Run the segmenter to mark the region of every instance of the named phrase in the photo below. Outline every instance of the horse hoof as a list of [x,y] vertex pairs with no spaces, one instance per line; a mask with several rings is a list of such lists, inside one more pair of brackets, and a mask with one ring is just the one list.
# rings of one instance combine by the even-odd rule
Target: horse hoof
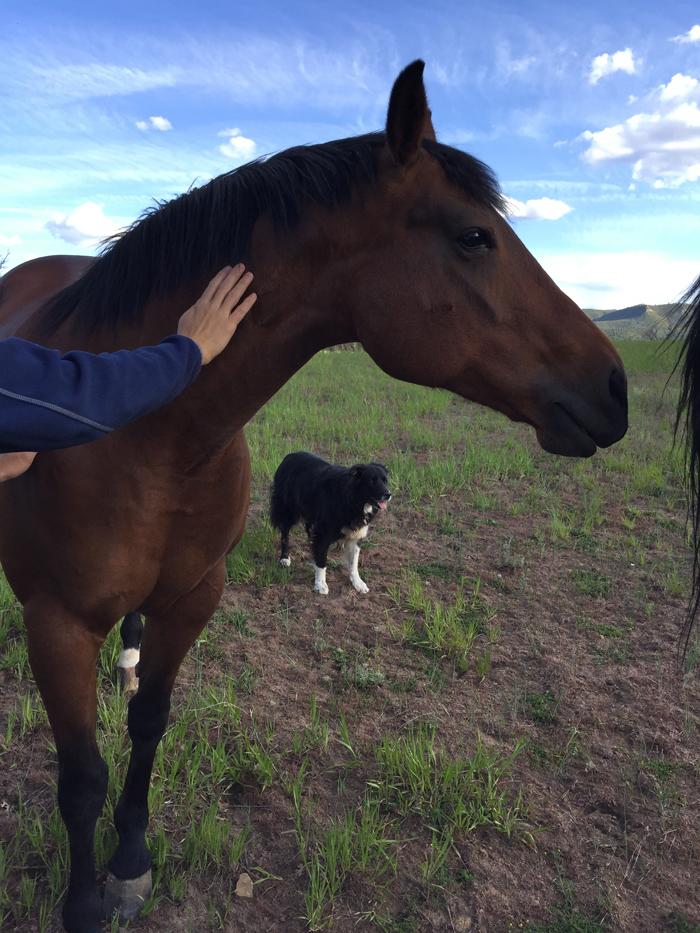
[[120,924],[137,918],[140,914],[144,904],[152,892],[152,882],[151,869],[138,878],[130,880],[122,880],[117,878],[110,872],[107,878],[103,903],[103,912],[105,919],[111,920],[116,916]]
[[136,668],[134,667],[127,668],[123,667],[118,667],[121,690],[124,693],[135,692],[138,690],[139,680],[136,674]]

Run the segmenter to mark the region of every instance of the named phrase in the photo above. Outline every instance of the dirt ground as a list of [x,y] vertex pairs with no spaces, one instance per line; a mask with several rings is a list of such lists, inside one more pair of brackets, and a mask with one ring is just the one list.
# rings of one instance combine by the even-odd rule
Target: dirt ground
[[[226,588],[224,608],[244,610],[253,637],[221,637],[214,650],[186,661],[176,689],[174,710],[196,683],[253,670],[252,693],[239,699],[244,721],[260,730],[269,722],[272,748],[283,755],[270,787],[234,784],[219,806],[237,830],[249,819],[253,836],[235,872],[207,870],[190,876],[182,899],[162,897],[151,912],[129,928],[157,933],[221,929],[237,933],[305,930],[303,895],[309,882],[293,832],[292,807],[285,777],[302,763],[293,751],[294,732],[308,727],[311,695],[331,725],[331,742],[311,756],[312,816],[320,825],[360,800],[373,771],[367,751],[384,736],[400,734],[418,722],[432,722],[449,757],[474,753],[477,729],[486,748],[509,754],[522,736],[529,741],[512,766],[511,797],[521,791],[537,847],[489,828],[456,837],[448,869],[431,887],[419,875],[434,836],[425,822],[410,816],[399,824],[398,876],[383,887],[369,885],[353,871],[327,919],[333,930],[448,931],[499,933],[537,927],[559,933],[605,929],[628,933],[695,930],[700,921],[700,788],[700,681],[679,664],[678,642],[685,602],[664,585],[660,562],[640,565],[639,554],[679,553],[683,513],[662,501],[636,518],[637,556],[606,546],[606,529],[618,528],[624,511],[612,509],[597,535],[555,541],[543,535],[537,514],[512,514],[527,485],[510,482],[497,486],[498,509],[468,508],[462,496],[445,496],[434,510],[395,503],[377,519],[361,557],[360,572],[370,587],[369,596],[355,594],[339,565],[328,568],[329,597],[315,595],[304,539],[294,537],[288,582],[261,587],[255,583]],[[399,620],[408,613],[390,595],[406,567],[417,569],[427,592],[446,603],[454,598],[458,580],[466,576],[498,632],[491,642],[475,643],[475,662],[462,674],[452,661],[407,646],[397,635]],[[16,829],[17,798],[51,807],[56,773],[47,725],[24,737],[21,756],[11,771],[0,770],[0,838],[8,840]],[[378,672],[370,685],[350,682],[341,660],[362,657],[367,669]],[[341,712],[361,763],[347,769],[348,753],[336,736]],[[230,897],[240,870],[247,870],[256,882],[253,899]],[[17,690],[16,675],[5,671],[0,686],[4,711],[12,705]],[[41,929],[36,922],[23,922],[9,929],[24,933]],[[251,506],[250,526],[262,522],[263,505]],[[600,591],[589,583],[599,571]],[[60,929],[55,918],[46,929]]]

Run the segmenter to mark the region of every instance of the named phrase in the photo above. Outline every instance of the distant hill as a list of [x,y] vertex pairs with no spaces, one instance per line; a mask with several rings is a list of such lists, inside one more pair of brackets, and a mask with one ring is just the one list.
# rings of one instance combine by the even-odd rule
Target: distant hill
[[662,339],[666,337],[677,322],[687,305],[664,304],[658,305],[639,304],[627,308],[610,310],[583,309],[585,314],[611,338],[616,339]]

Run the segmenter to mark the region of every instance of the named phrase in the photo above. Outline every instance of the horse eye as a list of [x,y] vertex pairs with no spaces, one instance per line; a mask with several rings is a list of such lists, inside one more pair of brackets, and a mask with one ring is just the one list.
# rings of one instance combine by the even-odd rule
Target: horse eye
[[459,241],[460,246],[466,250],[476,250],[491,247],[490,239],[484,230],[476,228],[467,231],[460,236]]

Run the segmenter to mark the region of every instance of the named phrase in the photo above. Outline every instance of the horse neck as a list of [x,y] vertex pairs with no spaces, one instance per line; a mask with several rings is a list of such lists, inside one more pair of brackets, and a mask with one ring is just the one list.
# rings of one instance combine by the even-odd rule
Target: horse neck
[[225,449],[250,418],[319,350],[338,343],[350,342],[356,339],[351,313],[343,299],[342,277],[335,276],[327,264],[301,263],[279,260],[269,264],[254,255],[249,264],[256,276],[253,288],[260,294],[257,305],[241,325],[225,350],[204,368],[191,387],[170,405],[149,417],[161,421],[154,435],[154,447],[160,448],[164,437],[172,439],[172,450],[180,467],[187,472]]

